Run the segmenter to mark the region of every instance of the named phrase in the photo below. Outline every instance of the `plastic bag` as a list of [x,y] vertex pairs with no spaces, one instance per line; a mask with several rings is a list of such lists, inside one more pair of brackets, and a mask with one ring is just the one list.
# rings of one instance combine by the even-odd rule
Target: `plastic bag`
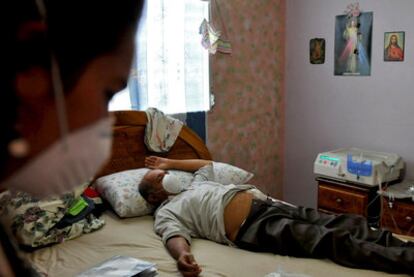
[[276,272],[269,273],[263,277],[310,277],[312,276],[308,275],[300,273],[292,273],[286,272],[283,270],[279,268]]

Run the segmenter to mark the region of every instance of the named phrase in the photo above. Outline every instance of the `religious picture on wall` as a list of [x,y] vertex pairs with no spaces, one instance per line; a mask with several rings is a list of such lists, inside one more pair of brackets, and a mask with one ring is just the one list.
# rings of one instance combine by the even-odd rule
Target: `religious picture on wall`
[[369,76],[371,69],[371,48],[373,13],[371,12],[359,12],[359,5],[355,4],[356,5],[349,5],[347,13],[343,15],[336,16],[335,31],[335,57],[334,74],[344,76]]
[[321,38],[314,38],[310,40],[310,63],[313,64],[323,64],[325,61],[325,39]]
[[403,32],[386,32],[384,35],[384,61],[403,61],[404,59],[404,49],[405,33]]

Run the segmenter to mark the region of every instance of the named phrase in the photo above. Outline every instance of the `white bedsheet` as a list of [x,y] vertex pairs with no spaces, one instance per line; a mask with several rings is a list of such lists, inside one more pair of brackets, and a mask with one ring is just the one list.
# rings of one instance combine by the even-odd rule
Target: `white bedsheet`
[[[49,276],[73,276],[115,255],[126,255],[150,261],[156,263],[160,276],[181,276],[176,269],[175,262],[169,255],[162,244],[160,239],[153,231],[153,220],[151,216],[124,219],[120,219],[111,212],[107,211],[103,216],[106,221],[106,226],[95,232],[64,243],[41,249],[27,255],[28,259],[34,263],[36,267]],[[313,277],[326,276],[343,277],[354,276],[371,277],[384,276],[401,276],[372,271],[351,269],[337,265],[327,260],[305,259],[294,258],[264,253],[254,253],[229,247],[205,240],[194,239],[192,249],[196,259],[203,269],[202,276],[252,277],[265,275],[279,268],[286,272],[306,274]]]

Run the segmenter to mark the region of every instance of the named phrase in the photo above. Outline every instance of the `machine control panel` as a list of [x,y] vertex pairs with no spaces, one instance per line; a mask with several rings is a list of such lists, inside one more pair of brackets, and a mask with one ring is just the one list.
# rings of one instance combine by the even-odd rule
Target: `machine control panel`
[[330,157],[326,155],[321,155],[319,158],[318,162],[320,165],[329,167],[333,168],[337,168],[339,166],[340,162],[340,160],[336,158]]

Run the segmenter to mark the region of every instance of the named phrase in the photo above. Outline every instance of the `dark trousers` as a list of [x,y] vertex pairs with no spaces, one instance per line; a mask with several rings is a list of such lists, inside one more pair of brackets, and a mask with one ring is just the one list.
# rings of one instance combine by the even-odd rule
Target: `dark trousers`
[[373,230],[368,227],[366,219],[361,216],[348,214],[332,215],[321,213],[313,209],[300,207],[294,207],[277,202],[275,203],[253,200],[251,211],[248,217],[238,233],[235,244],[242,249],[259,252],[269,252],[281,255],[287,255],[296,257],[327,258],[343,266],[376,270],[392,273],[403,273],[414,274],[414,243],[406,243],[392,236],[390,232],[383,230]]

